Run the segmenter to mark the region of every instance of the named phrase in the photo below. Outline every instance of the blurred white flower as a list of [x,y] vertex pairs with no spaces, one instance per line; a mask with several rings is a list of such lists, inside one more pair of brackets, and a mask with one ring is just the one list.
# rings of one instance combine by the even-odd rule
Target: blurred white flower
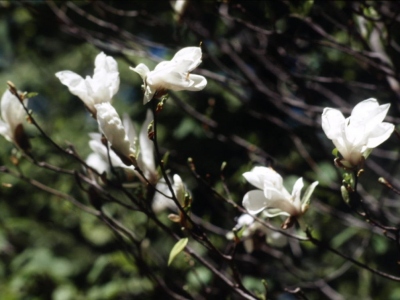
[[142,63],[135,68],[130,67],[130,69],[136,72],[142,77],[144,84],[144,104],[150,101],[155,96],[159,96],[163,94],[168,90],[179,91],[183,90],[196,91],[203,90],[207,83],[206,77],[192,74],[189,73],[201,63],[202,52],[200,47],[186,47],[177,52],[171,61],[163,61],[158,64],[153,71],[150,71],[148,67]]
[[97,119],[100,131],[102,132],[111,145],[116,154],[120,157],[124,164],[129,165],[136,164],[135,155],[135,151],[134,144],[130,142],[126,134],[125,129],[119,116],[114,107],[110,103],[106,102],[104,103],[96,104],[95,108],[97,111]]
[[[169,209],[174,211],[178,211],[178,208],[173,200],[166,197],[166,196],[173,197],[164,179],[161,179],[157,184],[155,188],[159,191],[163,193],[156,192],[153,198],[152,207],[153,211],[157,213]],[[183,206],[185,201],[186,189],[180,176],[176,174],[173,177],[173,187],[175,195],[179,203]]]
[[[237,231],[244,227],[241,236],[243,239],[243,244],[245,249],[247,253],[251,253],[254,249],[254,245],[253,236],[258,232],[265,234],[266,242],[274,246],[281,247],[285,246],[287,243],[287,237],[277,231],[272,230],[258,222],[255,221],[253,217],[249,214],[242,214],[238,219],[236,225],[233,230]],[[234,233],[230,231],[227,235],[227,239],[234,239]]]
[[84,104],[95,117],[96,113],[95,104],[106,102],[110,102],[112,98],[118,91],[120,82],[117,62],[111,56],[107,56],[102,52],[95,58],[95,68],[93,77],[88,76],[84,79],[79,75],[71,71],[60,71],[55,74],[60,80],[62,84],[66,85],[71,93],[79,97],[84,103]]
[[[1,111],[0,128],[0,134],[4,136],[8,141],[15,143],[19,146],[18,135],[18,131],[22,129],[22,124],[25,120],[27,114],[22,105],[17,97],[12,94],[9,90],[6,90],[2,96],[0,104]],[[27,107],[28,99],[24,99],[24,105]]]
[[322,127],[327,137],[331,139],[337,149],[341,154],[344,159],[340,161],[346,168],[353,168],[358,166],[368,155],[371,149],[376,147],[389,138],[394,129],[394,125],[383,121],[389,109],[390,104],[379,105],[376,99],[370,98],[361,102],[354,107],[352,111],[351,116],[345,119],[343,115],[339,110],[331,108],[325,108],[322,115]]
[[264,214],[268,217],[274,217],[280,215],[291,217],[300,217],[307,211],[309,204],[311,195],[318,183],[317,181],[311,184],[306,191],[301,200],[300,198],[300,194],[303,187],[303,181],[300,177],[296,182],[293,188],[292,195],[287,191],[283,185],[283,181],[281,176],[271,168],[263,167],[255,167],[249,172],[245,172],[243,175],[248,182],[258,188],[257,190],[253,190],[246,193],[243,199],[243,205],[250,214],[256,214],[264,210]]
[[93,152],[87,157],[86,162],[87,164],[101,174],[105,172],[109,173],[110,169],[110,160],[113,167],[120,167],[132,171],[134,170],[134,167],[125,165],[117,154],[109,146],[109,155],[107,148],[101,141],[101,134],[97,133],[91,133],[89,135],[91,139],[89,142],[89,146]]

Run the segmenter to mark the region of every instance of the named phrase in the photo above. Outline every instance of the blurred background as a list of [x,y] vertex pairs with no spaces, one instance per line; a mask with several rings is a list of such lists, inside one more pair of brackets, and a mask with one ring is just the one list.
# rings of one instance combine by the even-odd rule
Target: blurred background
[[[209,85],[201,92],[171,92],[163,110],[159,115],[159,141],[162,154],[169,153],[167,167],[171,174],[179,173],[193,197],[192,210],[218,250],[228,253],[234,244],[224,236],[235,226],[239,211],[216,197],[210,187],[240,205],[244,194],[252,188],[241,175],[256,165],[271,166],[281,174],[289,191],[298,177],[303,177],[307,185],[316,180],[320,182],[305,218],[314,235],[328,245],[374,269],[399,276],[399,238],[387,238],[384,232],[353,212],[343,201],[340,192],[343,171],[333,166],[333,145],[321,130],[321,113],[325,107],[338,108],[347,116],[358,102],[371,97],[391,105],[386,121],[399,124],[400,90],[397,66],[400,59],[400,4],[395,1],[132,1],[39,1],[0,1],[0,84],[5,92],[8,79],[20,90],[39,93],[29,103],[35,118],[49,136],[63,148],[71,144],[84,160],[90,153],[88,132],[97,132],[97,124],[85,109],[81,100],[69,93],[54,75],[57,71],[70,70],[82,76],[92,76],[95,56],[102,51],[117,60],[122,84],[112,103],[119,113],[127,112],[134,123],[141,126],[149,106],[142,103],[141,77],[128,68],[143,62],[152,69],[158,62],[169,59],[184,46],[201,46],[204,60],[193,73],[205,76]],[[170,299],[163,287],[155,282],[143,267],[132,261],[123,245],[102,221],[54,195],[39,190],[23,180],[0,173],[0,299]],[[261,297],[265,292],[264,279],[268,289],[267,299],[400,299],[400,288],[396,281],[381,277],[323,248],[293,239],[282,246],[266,240],[262,231],[254,239],[255,249],[249,254],[241,243],[237,246],[235,259],[245,287]],[[144,251],[143,262],[183,299],[241,299],[207,269],[182,253],[168,268],[168,255],[174,242],[143,214],[110,205],[107,212],[141,237],[141,246]],[[381,224],[395,227],[400,225],[398,195],[378,182],[378,177],[384,177],[399,190],[399,141],[395,132],[390,139],[372,152],[359,183],[359,191],[374,219]],[[73,177],[48,171],[23,160],[15,167],[10,159],[15,153],[13,145],[0,137],[0,163],[88,205],[88,198]],[[34,128],[27,128],[36,158],[60,167],[82,171],[82,166],[56,151]],[[197,245],[195,250],[214,264],[219,271],[229,273],[227,264],[219,261],[210,251]],[[168,212],[161,212],[158,218],[178,233],[180,227],[167,219]],[[189,157],[193,159],[196,170],[205,183],[194,177],[187,163]],[[279,228],[282,221],[278,219],[270,221]],[[295,288],[301,288],[302,293],[294,293]]]

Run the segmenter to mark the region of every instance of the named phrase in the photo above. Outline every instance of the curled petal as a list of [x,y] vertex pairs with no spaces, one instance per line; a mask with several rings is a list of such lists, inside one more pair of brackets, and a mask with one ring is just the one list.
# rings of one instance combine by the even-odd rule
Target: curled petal
[[145,81],[148,73],[151,71],[149,69],[145,64],[141,63],[139,65],[134,68],[130,67],[131,70],[137,73],[141,76],[142,80]]

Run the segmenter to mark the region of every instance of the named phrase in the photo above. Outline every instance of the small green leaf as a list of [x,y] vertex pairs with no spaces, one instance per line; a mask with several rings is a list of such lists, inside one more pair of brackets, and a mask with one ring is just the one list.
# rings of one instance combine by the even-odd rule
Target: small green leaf
[[170,266],[170,265],[176,256],[184,249],[188,242],[188,238],[182,238],[175,244],[171,250],[168,261],[168,266]]
[[25,95],[26,100],[27,99],[29,99],[34,97],[38,95],[38,93],[36,92],[31,92]]
[[338,150],[339,149],[335,148],[332,150],[332,154],[336,157],[340,157],[338,155]]

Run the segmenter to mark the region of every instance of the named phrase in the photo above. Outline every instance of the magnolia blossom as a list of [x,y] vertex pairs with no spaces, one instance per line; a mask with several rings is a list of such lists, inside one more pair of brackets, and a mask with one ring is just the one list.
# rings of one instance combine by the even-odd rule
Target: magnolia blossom
[[322,127],[327,137],[331,139],[337,149],[341,154],[344,159],[340,161],[345,167],[352,168],[358,166],[369,153],[371,149],[376,147],[389,138],[394,129],[394,125],[383,121],[389,109],[390,104],[379,105],[376,99],[370,98],[361,102],[354,107],[352,111],[351,116],[345,119],[343,115],[339,110],[331,108],[325,108],[322,115]]
[[[8,141],[19,144],[18,130],[22,129],[22,124],[26,117],[26,112],[23,107],[18,98],[14,95],[7,89],[2,96],[0,104],[1,111],[0,128],[0,134],[4,136]],[[26,106],[29,99],[24,99],[24,105]]]
[[[243,228],[241,236],[243,239],[243,244],[245,249],[247,253],[253,252],[254,248],[253,236],[258,232],[265,234],[266,242],[270,244],[279,247],[284,247],[287,243],[287,239],[284,235],[277,231],[272,230],[260,223],[255,221],[254,217],[249,214],[243,214],[237,219],[237,223],[233,230],[237,231]],[[229,239],[234,239],[234,232],[230,232],[225,236]]]
[[[161,193],[157,192],[155,193],[152,204],[152,208],[154,212],[158,213],[167,209],[173,210],[177,212],[178,208],[173,200],[163,195],[166,195],[172,197],[171,191],[170,191],[168,186],[164,180],[160,180],[155,187],[157,191],[160,191]],[[186,189],[184,184],[181,178],[177,173],[173,177],[173,185],[174,193],[179,203],[183,206],[184,204],[186,193]]]
[[150,101],[157,93],[161,94],[168,90],[178,91],[182,90],[197,91],[201,90],[207,85],[207,81],[204,76],[190,74],[190,72],[200,64],[202,55],[201,48],[197,47],[186,47],[177,52],[171,61],[163,61],[158,64],[153,71],[150,71],[148,67],[142,63],[135,68],[129,68],[141,76],[144,82],[144,104]]
[[283,181],[281,176],[271,168],[263,167],[255,167],[249,172],[245,172],[243,175],[248,182],[258,188],[258,189],[247,192],[243,199],[243,205],[250,214],[256,214],[264,210],[264,214],[268,217],[272,217],[280,215],[291,217],[296,217],[301,216],[307,211],[311,195],[318,183],[317,181],[311,184],[306,191],[301,200],[300,196],[303,185],[303,181],[300,177],[296,182],[293,188],[292,195],[287,191],[283,185]]
[[95,68],[93,77],[88,76],[84,79],[79,75],[71,71],[62,71],[54,74],[60,79],[61,83],[67,86],[70,92],[80,98],[93,115],[96,115],[95,104],[107,102],[110,102],[112,98],[118,91],[120,82],[117,62],[112,57],[107,56],[102,52],[95,58]]
[[123,163],[121,159],[111,148],[107,149],[106,145],[103,144],[101,140],[101,134],[97,133],[92,133],[88,135],[92,138],[89,142],[89,146],[93,152],[87,157],[86,162],[87,164],[101,174],[101,173],[110,171],[110,159],[112,167],[120,167],[130,171],[134,170],[133,166],[128,166]]
[[110,103],[106,102],[104,103],[96,104],[95,108],[97,111],[97,119],[100,131],[102,132],[111,145],[113,149],[116,153],[126,165],[131,165],[136,163],[135,158],[135,151],[134,144],[130,142],[126,134],[125,129],[119,116],[114,107]]

